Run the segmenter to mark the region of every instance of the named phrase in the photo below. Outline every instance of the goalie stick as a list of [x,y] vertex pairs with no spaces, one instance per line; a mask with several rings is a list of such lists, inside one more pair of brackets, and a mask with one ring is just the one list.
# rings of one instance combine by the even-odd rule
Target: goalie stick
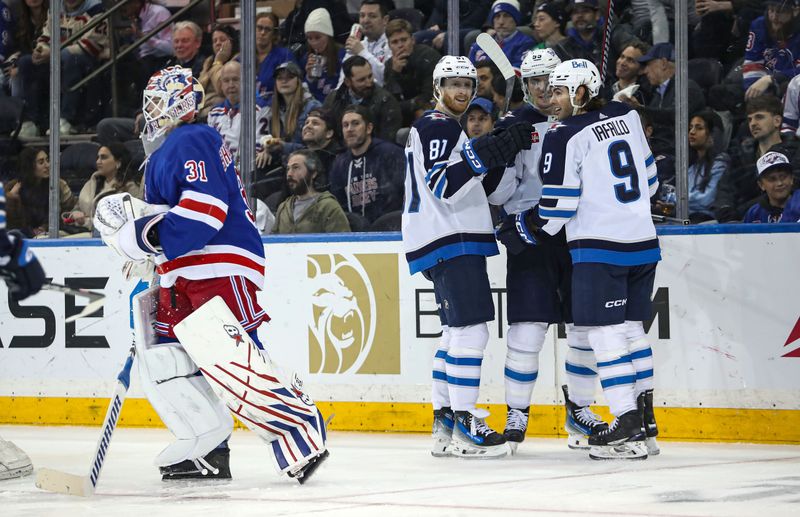
[[509,60],[493,37],[486,33],[482,33],[477,36],[476,42],[480,48],[484,51],[489,59],[496,65],[506,82],[505,100],[503,110],[500,116],[504,116],[508,111],[513,91],[516,74]]

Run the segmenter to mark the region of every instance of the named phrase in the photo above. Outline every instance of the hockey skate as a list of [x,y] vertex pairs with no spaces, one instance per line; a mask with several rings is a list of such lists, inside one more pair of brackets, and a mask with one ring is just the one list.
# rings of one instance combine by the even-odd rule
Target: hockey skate
[[193,479],[231,479],[231,474],[229,464],[229,450],[227,447],[214,449],[205,456],[194,460],[187,460],[171,465],[164,467],[159,467],[160,472],[164,481],[172,480]]
[[512,455],[515,454],[518,446],[524,440],[527,428],[529,416],[529,408],[519,409],[507,407],[507,417],[505,429],[503,433]]
[[509,452],[509,448],[503,435],[493,430],[486,424],[484,418],[489,415],[486,410],[475,409],[470,411],[455,411],[455,422],[450,450],[453,456],[468,458],[498,458],[506,456]]
[[643,460],[648,458],[647,449],[644,442],[645,435],[639,410],[633,410],[620,416],[605,430],[589,436],[588,441],[590,448],[589,457],[596,460],[617,459]]
[[450,407],[444,407],[438,410],[434,410],[434,418],[432,428],[432,433],[433,443],[431,451],[432,456],[437,457],[451,456],[450,447],[454,425],[454,415]]
[[589,449],[588,437],[608,429],[608,424],[591,411],[588,406],[579,406],[570,400],[567,386],[562,384],[562,390],[564,394],[566,411],[565,431],[568,433],[568,448],[578,450],[585,450]]
[[646,390],[637,397],[637,405],[642,418],[646,437],[645,442],[647,449],[648,455],[654,456],[660,454],[660,449],[656,440],[658,435],[658,431],[654,415],[653,404],[653,390]]
[[25,452],[12,442],[4,440],[0,437],[0,480],[8,479],[26,476],[32,473],[33,469],[32,462]]
[[298,468],[292,471],[288,472],[289,477],[296,479],[301,485],[308,481],[318,468],[330,455],[327,449],[315,456]]

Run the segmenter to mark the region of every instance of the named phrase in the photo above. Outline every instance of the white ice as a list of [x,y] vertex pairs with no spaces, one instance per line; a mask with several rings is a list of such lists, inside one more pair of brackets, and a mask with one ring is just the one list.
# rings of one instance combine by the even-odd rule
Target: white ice
[[[165,429],[117,429],[94,498],[86,499],[39,491],[34,485],[34,476],[0,482],[0,516],[176,516],[180,515],[229,517],[250,515],[395,516],[501,515],[690,516],[763,516],[800,515],[800,447],[781,445],[724,444],[661,442],[662,454],[640,462],[592,462],[584,452],[570,451],[561,439],[527,439],[516,456],[498,460],[433,459],[428,452],[429,436],[418,434],[377,434],[332,432],[329,437],[330,458],[304,487],[273,470],[266,446],[248,431],[236,431],[231,440],[232,481],[162,482],[151,461],[171,437]],[[98,428],[0,426],[0,435],[27,450],[36,467],[48,467],[85,475],[98,435]]]

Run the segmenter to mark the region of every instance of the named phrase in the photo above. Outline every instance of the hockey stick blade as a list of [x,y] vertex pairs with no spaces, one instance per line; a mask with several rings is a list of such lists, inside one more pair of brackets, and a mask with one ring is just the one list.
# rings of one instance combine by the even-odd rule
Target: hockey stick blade
[[117,378],[118,382],[112,395],[102,427],[102,432],[98,441],[88,475],[76,475],[52,469],[42,468],[37,471],[36,486],[43,490],[69,495],[89,497],[94,494],[101,470],[105,460],[113,433],[117,425],[124,400],[130,384],[130,373],[135,355],[135,348],[131,347],[129,355]]
[[477,36],[476,42],[481,49],[485,52],[488,58],[492,60],[499,70],[506,82],[505,98],[502,116],[507,113],[513,92],[515,72],[510,62],[507,57],[493,37],[486,33],[482,33]]
[[81,318],[89,316],[99,311],[103,307],[105,303],[105,299],[100,299],[91,302],[84,307],[81,312],[70,317],[65,319],[65,322],[68,323],[73,322]]

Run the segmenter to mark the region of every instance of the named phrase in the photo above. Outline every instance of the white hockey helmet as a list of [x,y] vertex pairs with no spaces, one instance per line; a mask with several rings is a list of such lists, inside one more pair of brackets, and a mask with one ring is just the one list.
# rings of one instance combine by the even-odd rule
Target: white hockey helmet
[[584,59],[574,59],[562,62],[550,75],[549,82],[551,87],[563,86],[567,88],[573,108],[577,110],[585,105],[576,105],[575,98],[579,86],[585,86],[588,91],[589,97],[586,102],[598,95],[602,85],[599,72],[593,63]]
[[475,95],[477,90],[477,72],[475,67],[467,57],[461,56],[444,55],[436,64],[433,73],[433,92],[434,98],[437,102],[441,102],[441,86],[445,78],[461,77],[473,80],[473,90],[470,102]]
[[156,72],[150,77],[143,94],[143,109],[144,125],[140,137],[142,141],[147,155],[155,151],[162,142],[167,132],[181,122],[191,122],[204,105],[205,94],[202,86],[193,75],[191,69],[178,66],[172,66]]
[[526,102],[533,105],[533,100],[528,89],[527,81],[526,79],[531,77],[548,76],[552,73],[561,62],[561,60],[555,52],[549,48],[531,50],[525,53],[520,68],[522,80],[522,89]]

